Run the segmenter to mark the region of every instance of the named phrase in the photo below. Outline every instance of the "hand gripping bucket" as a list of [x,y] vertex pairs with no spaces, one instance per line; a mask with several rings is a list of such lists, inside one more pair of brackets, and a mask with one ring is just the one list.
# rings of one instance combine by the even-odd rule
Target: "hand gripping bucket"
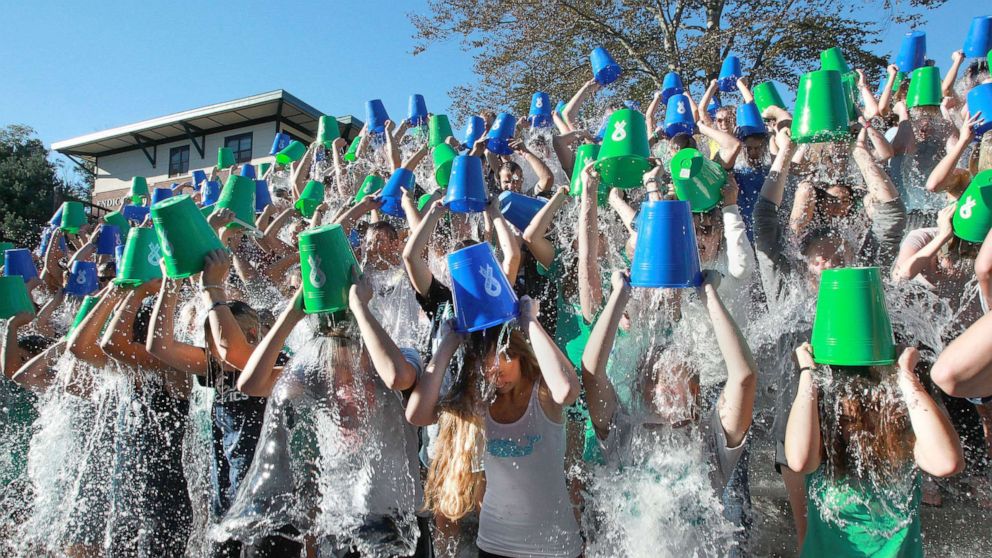
[[833,47],[820,52],[821,70],[833,70],[838,72],[842,75],[848,74],[852,71],[839,47]]
[[737,56],[729,54],[722,64],[718,79],[718,87],[721,92],[733,92],[737,90],[737,81],[743,74],[741,62]]
[[768,132],[758,107],[755,102],[738,104],[736,117],[737,127],[737,136],[742,139],[752,135],[767,134]]
[[594,77],[598,83],[604,86],[608,86],[617,80],[622,72],[621,68],[609,53],[602,47],[596,47],[590,54],[590,62]]
[[10,277],[17,276],[21,276],[24,282],[27,282],[39,276],[38,275],[30,250],[21,248],[23,249],[12,249],[4,251],[4,275]]
[[401,167],[393,172],[382,191],[383,204],[381,210],[385,213],[391,216],[401,218],[405,217],[405,213],[402,206],[403,188],[411,191],[414,180],[414,175],[412,171]]
[[274,137],[272,145],[270,149],[270,155],[275,155],[285,148],[290,144],[291,140],[290,136],[287,133],[277,132]]
[[684,85],[680,77],[676,72],[670,71],[665,75],[661,91],[661,102],[667,105],[668,100],[674,95],[684,93]]
[[379,175],[367,175],[357,192],[354,200],[356,204],[361,201],[367,196],[375,194],[384,188],[385,182]]
[[97,273],[97,267],[95,262],[77,260],[72,264],[65,289],[66,294],[77,296],[83,296],[91,294],[99,290],[99,283]]
[[154,205],[159,202],[169,198],[173,196],[173,191],[169,188],[155,188],[152,192],[150,205]]
[[992,48],[992,16],[977,16],[972,19],[963,47],[964,54],[968,57],[976,58],[985,57]]
[[692,114],[691,107],[687,96],[680,93],[671,96],[668,100],[665,117],[664,127],[666,136],[671,138],[680,133],[689,134],[693,134],[696,127]]
[[428,112],[423,94],[414,94],[409,97],[408,106],[408,112],[407,121],[410,126],[422,126],[428,122]]
[[[254,224],[255,210],[255,185],[252,179],[241,176],[230,176],[227,180],[216,204],[217,208],[225,208],[230,210],[235,214],[235,218],[242,222],[250,225]],[[243,226],[232,222],[228,227]]]
[[71,335],[74,330],[78,327],[89,314],[100,300],[100,296],[85,296],[79,308],[74,317],[73,322],[69,328],[66,335]]
[[820,70],[803,75],[800,79],[795,107],[794,119],[792,125],[792,140],[797,143],[808,143],[829,142],[848,139],[849,135],[849,115],[840,73],[832,70]]
[[219,199],[222,187],[219,181],[207,181],[202,190],[202,198],[201,205],[206,207],[216,204]]
[[475,213],[484,211],[488,202],[488,198],[482,170],[482,162],[479,157],[460,155],[453,162],[449,185],[444,198],[444,203],[452,213]]
[[497,261],[490,245],[486,243],[481,243],[453,252],[446,257],[451,276],[457,330],[465,332],[475,332],[511,321],[519,316],[519,306],[517,297]]
[[154,229],[135,227],[129,233],[120,258],[118,262],[117,276],[113,282],[118,285],[133,287],[138,286],[148,281],[162,277],[160,262],[163,256],[159,239]]
[[956,209],[952,219],[952,227],[955,235],[963,240],[975,243],[983,243],[992,225],[992,169],[987,169],[977,174],[957,202]]
[[513,139],[515,130],[515,120],[513,115],[508,113],[500,113],[496,118],[488,134],[487,150],[500,155],[508,155],[512,154],[512,149],[508,146],[509,141]]
[[63,203],[61,211],[62,215],[60,227],[63,231],[73,234],[78,233],[79,229],[86,224],[86,217],[85,210],[82,203],[74,201],[67,201]]
[[330,149],[336,139],[340,137],[339,125],[337,120],[334,116],[322,115],[318,122],[318,126],[317,141],[326,148]]
[[688,202],[673,200],[645,201],[637,218],[637,237],[630,275],[632,286],[650,288],[686,288],[700,286],[702,279],[698,251],[692,218]]
[[[584,190],[585,184],[582,172],[585,167],[589,162],[596,161],[599,154],[600,148],[599,144],[590,143],[579,146],[576,151],[575,161],[569,187],[570,196],[577,197],[581,196]],[[605,186],[600,181],[600,186],[597,196],[598,206],[605,206],[609,193],[609,187]]]
[[132,178],[130,194],[132,203],[138,205],[142,204],[142,198],[148,198],[149,192],[146,177],[136,176]]
[[485,124],[485,120],[479,116],[472,116],[469,119],[465,132],[465,144],[468,149],[472,148],[475,142],[484,135],[486,131]]
[[448,117],[442,114],[430,116],[428,128],[428,142],[431,147],[435,147],[445,142],[446,137],[453,136],[452,129]]
[[199,191],[203,183],[207,180],[207,176],[204,170],[193,170],[191,177],[191,181],[193,185],[194,191]]
[[385,122],[390,119],[382,102],[380,99],[375,99],[366,102],[366,120],[367,130],[376,134],[384,132]]
[[116,246],[121,243],[121,233],[119,227],[109,224],[103,224],[100,229],[97,239],[96,253],[100,255],[114,255]]
[[293,206],[307,219],[312,218],[317,206],[324,202],[324,184],[315,180],[309,180],[305,186],[299,198]]
[[984,122],[977,123],[974,129],[976,136],[980,136],[992,128],[992,83],[978,84],[968,93],[967,98],[968,109],[970,114],[974,115],[981,111]]
[[[39,251],[39,256],[44,256],[47,252],[49,244],[53,235],[58,228],[50,226],[43,229]],[[68,252],[68,248],[64,236],[59,236],[59,245],[57,249],[64,254]],[[13,249],[12,243],[7,249]]]
[[337,224],[332,224],[305,231],[299,234],[299,249],[303,287],[304,310],[307,314],[339,312],[348,308],[350,287],[352,283],[352,268],[358,265],[349,242],[341,226]]
[[251,179],[256,179],[256,172],[254,166],[246,163],[247,164],[242,165],[239,174],[239,176]]
[[436,182],[441,189],[446,188],[449,183],[452,164],[458,155],[457,151],[449,145],[443,143],[435,146],[432,156],[435,170],[434,174]]
[[227,147],[218,147],[217,163],[217,167],[221,169],[225,169],[233,166],[237,163],[232,149]]
[[881,273],[878,267],[826,269],[821,274],[812,334],[812,344],[814,361],[820,364],[850,366],[863,366],[892,364],[896,358],[893,332],[885,302]]
[[5,276],[0,278],[0,319],[7,319],[21,312],[27,312],[33,315],[35,314],[35,309],[24,281],[15,276]]
[[901,44],[899,52],[894,62],[899,70],[908,73],[924,66],[925,62],[926,48],[926,36],[925,32],[918,31],[910,32],[905,35]]
[[720,164],[706,157],[696,149],[690,148],[683,148],[678,151],[670,162],[670,169],[677,199],[688,202],[692,212],[697,213],[706,212],[715,207],[721,200],[721,191],[726,182],[726,172]]
[[641,187],[643,175],[651,166],[648,160],[650,154],[645,120],[642,113],[629,109],[622,109],[614,112],[609,118],[597,161],[596,168],[600,175],[602,183],[607,187],[625,189]]
[[538,128],[550,127],[553,123],[551,102],[549,96],[545,93],[540,91],[533,94],[529,114],[529,119],[533,127]]
[[285,165],[300,160],[305,154],[308,148],[303,143],[295,140],[293,140],[283,149],[276,154],[276,162],[281,165]]
[[520,231],[525,231],[535,216],[547,203],[547,199],[532,197],[517,193],[508,191],[504,191],[499,196],[500,209],[504,218]]
[[932,66],[923,66],[913,71],[910,78],[909,88],[907,94],[907,106],[910,108],[921,106],[940,106],[942,100],[941,79],[939,68]]
[[714,95],[706,108],[707,112],[711,118],[715,118],[717,111],[722,107],[722,103],[718,95]]
[[169,199],[152,208],[151,213],[153,224],[158,237],[168,277],[174,279],[186,278],[202,271],[206,254],[214,250],[224,248],[221,242],[193,201],[188,195],[180,195]]
[[256,213],[261,213],[266,207],[272,203],[271,194],[266,180],[255,180],[255,209]]
[[773,81],[759,83],[753,90],[754,102],[757,106],[761,114],[764,114],[765,110],[772,106],[776,106],[786,110],[785,104]]

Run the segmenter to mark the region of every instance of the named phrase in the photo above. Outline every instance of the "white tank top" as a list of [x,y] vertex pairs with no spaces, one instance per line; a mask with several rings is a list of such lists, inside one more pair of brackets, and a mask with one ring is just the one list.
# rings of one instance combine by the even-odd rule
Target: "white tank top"
[[576,558],[582,551],[582,541],[567,490],[564,471],[565,435],[564,424],[557,424],[546,417],[538,398],[539,382],[535,382],[526,412],[515,423],[503,424],[494,421],[486,408],[486,450],[484,457],[486,488],[481,510],[477,546],[484,551],[502,556]]

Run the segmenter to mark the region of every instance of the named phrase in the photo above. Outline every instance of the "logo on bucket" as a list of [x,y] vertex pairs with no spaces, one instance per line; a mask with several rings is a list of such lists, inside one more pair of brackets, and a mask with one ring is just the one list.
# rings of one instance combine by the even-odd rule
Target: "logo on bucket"
[[164,238],[161,238],[161,249],[163,254],[167,257],[172,257],[173,253],[173,248],[171,242]]
[[627,135],[626,130],[627,121],[617,121],[614,126],[614,130],[610,138],[614,141],[621,141],[625,139]]
[[538,108],[542,108],[543,106],[543,99],[542,97],[538,97],[535,102],[535,106]]
[[311,255],[312,256],[308,256],[308,262],[311,268],[309,279],[310,283],[316,288],[322,288],[326,281],[326,277],[320,268],[321,261],[320,257]]
[[148,246],[149,252],[147,258],[147,262],[151,265],[158,266],[162,257],[160,253],[161,248],[158,244],[154,242],[150,242]]
[[76,278],[76,283],[80,285],[84,285],[87,281],[86,276],[86,272],[82,270],[80,270]]
[[969,219],[972,215],[972,208],[978,203],[969,195],[966,200],[962,205],[959,211],[959,216],[963,219]]
[[484,287],[486,294],[492,297],[498,297],[501,293],[502,287],[496,279],[492,267],[488,264],[484,267],[480,267],[479,271],[485,280]]

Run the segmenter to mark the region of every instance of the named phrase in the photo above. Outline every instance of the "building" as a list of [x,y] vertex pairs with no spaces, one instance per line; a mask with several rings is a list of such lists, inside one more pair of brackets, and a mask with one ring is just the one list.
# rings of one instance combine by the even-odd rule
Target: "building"
[[[231,147],[238,163],[259,163],[272,161],[270,150],[277,131],[309,144],[316,136],[318,119],[323,113],[282,89],[130,124],[54,143],[52,149],[64,155],[82,167],[84,162],[91,162],[95,168],[95,184],[92,199],[93,203],[104,208],[115,206],[123,198],[128,196],[132,176],[145,176],[150,188],[188,181],[193,170],[203,169],[209,172],[216,165],[218,148]],[[351,116],[338,117],[340,134],[349,142],[360,133],[363,123]]]

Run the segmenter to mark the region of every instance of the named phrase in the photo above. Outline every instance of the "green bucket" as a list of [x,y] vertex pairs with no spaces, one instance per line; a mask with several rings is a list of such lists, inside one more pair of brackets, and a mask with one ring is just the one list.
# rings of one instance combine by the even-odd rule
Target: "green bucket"
[[162,257],[159,239],[154,230],[150,228],[134,227],[129,232],[124,247],[121,260],[118,264],[117,275],[113,282],[117,285],[135,287],[153,279],[162,278],[160,263]]
[[622,109],[614,112],[608,120],[596,165],[604,187],[609,188],[631,189],[641,187],[644,173],[652,167],[648,159],[650,152],[644,115],[634,109]]
[[[220,208],[230,209],[238,220],[249,225],[253,225],[255,216],[255,181],[248,177],[231,175],[227,180],[220,193],[216,206]],[[242,227],[243,225],[231,222],[227,227]]]
[[361,201],[366,197],[374,194],[380,191],[384,187],[385,183],[384,179],[376,175],[369,175],[364,180],[355,197],[355,204]]
[[304,310],[308,314],[342,311],[348,308],[350,287],[352,283],[352,267],[358,265],[343,229],[339,224],[332,224],[305,231],[299,234],[299,248],[303,289]]
[[939,68],[932,66],[923,66],[913,71],[910,76],[910,81],[906,101],[909,108],[921,106],[940,106],[943,97],[941,88],[942,84]]
[[670,169],[677,199],[689,202],[691,212],[698,213],[706,212],[713,208],[720,202],[722,195],[721,191],[727,180],[727,174],[720,164],[706,157],[696,149],[690,148],[683,148],[678,151],[671,161]]
[[276,162],[281,165],[285,165],[300,160],[305,155],[307,148],[303,143],[296,140],[293,140],[283,149],[276,154]]
[[217,166],[221,169],[225,169],[233,166],[237,163],[232,149],[227,147],[219,147],[217,157]]
[[821,70],[832,70],[837,71],[843,75],[851,73],[851,69],[847,63],[842,52],[839,47],[834,47],[820,52]]
[[816,363],[832,365],[855,366],[886,365],[895,362],[896,355],[893,332],[885,302],[881,271],[876,267],[825,269],[821,275],[812,334],[813,357]]
[[65,232],[73,234],[78,233],[79,229],[86,224],[86,218],[85,209],[82,203],[74,201],[65,201],[62,206],[62,216],[60,228]]
[[753,90],[753,96],[760,113],[764,114],[765,110],[773,105],[783,109],[787,108],[774,82],[766,81],[755,86]]
[[151,210],[152,219],[162,252],[168,277],[174,279],[186,278],[202,271],[206,254],[214,250],[222,249],[223,245],[189,195],[179,195],[157,203]]
[[318,127],[317,140],[326,148],[330,149],[336,139],[340,137],[338,122],[334,116],[322,115],[319,120]]
[[7,250],[12,250],[16,248],[13,242],[0,241],[0,258],[2,258]]
[[849,115],[840,73],[832,70],[820,70],[803,75],[799,82],[792,126],[792,140],[797,143],[814,143],[847,140],[849,136]]
[[447,187],[449,183],[452,165],[459,153],[453,148],[443,142],[435,146],[432,154],[435,171],[435,179],[439,187],[443,189]]
[[446,138],[453,135],[452,129],[448,117],[442,114],[437,114],[430,117],[428,124],[428,142],[431,147],[435,147],[444,143]]
[[28,312],[33,315],[35,314],[35,308],[32,302],[25,283],[22,276],[6,276],[0,277],[0,319],[7,319],[21,312]]
[[84,298],[78,310],[75,315],[73,322],[68,330],[66,334],[67,338],[77,328],[93,309],[99,301],[101,297],[86,295]]
[[841,79],[849,124],[857,121],[859,115],[858,111],[857,98],[858,91],[857,84],[858,77],[856,73],[843,74]]
[[312,218],[316,209],[324,200],[324,184],[315,180],[308,181],[294,207],[307,219]]
[[[569,194],[573,197],[580,197],[584,191],[585,183],[583,178],[582,171],[590,162],[597,160],[600,150],[599,144],[589,143],[579,146],[576,151],[575,160],[569,186]],[[598,206],[605,206],[608,200],[609,188],[601,180],[597,196]]]
[[422,194],[418,200],[417,204],[417,208],[418,212],[423,212],[425,207],[432,198],[432,194]]
[[983,243],[992,225],[992,169],[987,169],[977,174],[959,199],[952,220],[952,226],[955,235],[963,240],[976,243]]
[[344,156],[344,160],[348,162],[353,162],[357,160],[357,153],[359,144],[361,140],[361,136],[356,136],[352,141],[347,151]]
[[115,211],[104,216],[104,220],[106,223],[117,227],[122,235],[126,235],[130,228],[130,222],[119,212]]
[[216,208],[216,203],[211,205],[202,207],[199,208],[200,213],[206,218],[210,216]]
[[142,198],[149,199],[149,192],[146,178],[141,176],[135,176],[132,178],[130,194],[132,203],[139,206],[142,202]]
[[270,167],[271,167],[271,163],[266,162],[258,164],[258,171],[257,178],[262,180]]

